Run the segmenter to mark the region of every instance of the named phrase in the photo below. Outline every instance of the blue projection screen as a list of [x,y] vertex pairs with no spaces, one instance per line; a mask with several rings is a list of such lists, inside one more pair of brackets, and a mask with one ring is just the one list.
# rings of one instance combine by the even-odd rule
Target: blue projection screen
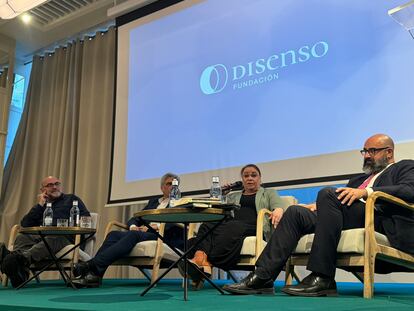
[[414,109],[413,101],[414,41],[406,31],[388,16],[387,11],[401,3],[400,1],[344,0],[333,1],[311,0],[279,1],[273,0],[209,0],[205,1],[185,1],[118,27],[118,53],[113,165],[109,203],[127,200],[139,200],[159,193],[159,177],[170,171],[182,175],[182,191],[195,191],[208,188],[212,175],[219,175],[224,183],[238,180],[240,167],[248,163],[257,163],[263,170],[263,183],[342,175],[360,172],[362,160],[358,152],[367,137],[375,133],[388,133],[399,145],[396,150],[397,158],[413,158],[414,133],[411,121]]

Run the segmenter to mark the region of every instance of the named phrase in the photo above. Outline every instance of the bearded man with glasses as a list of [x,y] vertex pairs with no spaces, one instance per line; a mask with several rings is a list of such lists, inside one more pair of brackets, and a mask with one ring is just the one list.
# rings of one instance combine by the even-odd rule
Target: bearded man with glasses
[[[365,200],[374,191],[381,191],[399,198],[407,202],[414,203],[414,160],[403,160],[395,163],[394,156],[394,142],[389,136],[382,134],[376,134],[366,141],[362,150],[364,174],[360,174],[349,181],[346,187],[338,188],[326,187],[319,191],[316,202],[308,205],[298,205],[290,206],[283,215],[269,242],[256,262],[256,269],[239,283],[227,285],[223,289],[233,294],[255,294],[274,293],[273,282],[282,270],[301,237],[306,234],[315,233],[307,268],[312,272],[297,285],[284,287],[282,291],[290,295],[301,296],[329,296],[337,294],[335,278],[337,248],[342,230],[364,227],[365,217]],[[385,234],[392,246],[406,252],[414,254],[414,215],[411,211],[384,201],[376,205],[374,219],[375,231]]]
[[[48,251],[44,243],[38,235],[18,234],[14,243],[14,247],[12,253],[7,249],[4,243],[0,243],[0,270],[9,277],[13,287],[17,287],[28,279],[29,275],[29,267],[32,262],[38,262],[47,259],[51,259]],[[70,211],[74,201],[78,201],[78,205],[80,212],[80,216],[90,216],[89,212],[80,198],[73,194],[64,194],[61,180],[53,176],[48,176],[43,179],[41,183],[40,192],[37,197],[38,203],[30,209],[30,211],[25,215],[21,221],[21,226],[26,227],[41,226],[43,223],[43,213],[46,207],[46,203],[52,203],[53,216],[52,225],[56,227],[57,219],[69,219]],[[67,245],[74,243],[74,236],[47,236],[45,238],[51,249],[55,254]]]

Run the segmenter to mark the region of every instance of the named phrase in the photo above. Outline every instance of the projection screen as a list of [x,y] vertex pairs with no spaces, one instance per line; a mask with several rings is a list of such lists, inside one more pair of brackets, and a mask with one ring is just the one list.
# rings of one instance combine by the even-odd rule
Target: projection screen
[[396,159],[413,158],[414,133],[411,121],[414,109],[412,92],[414,42],[408,33],[387,15],[387,11],[402,3],[391,0],[326,1],[308,0],[282,1],[268,0],[208,0],[204,1],[182,1],[168,7],[118,25],[116,89],[113,152],[109,203],[144,200],[159,193],[159,178],[168,171],[181,175],[181,191],[192,194],[209,187],[212,176],[218,175],[223,183],[239,180],[239,169],[246,163],[257,163],[263,172],[262,181],[272,186],[298,184],[320,180],[335,180],[361,171],[362,159],[359,152],[366,138],[375,133],[387,133],[397,142]]

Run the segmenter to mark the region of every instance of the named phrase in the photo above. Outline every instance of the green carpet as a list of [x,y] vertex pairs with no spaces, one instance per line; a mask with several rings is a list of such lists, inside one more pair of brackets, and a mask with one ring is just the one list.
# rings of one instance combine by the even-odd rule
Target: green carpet
[[[31,283],[27,287],[17,291],[9,287],[0,289],[0,311],[11,310],[15,311],[60,310],[117,310],[121,311],[126,310],[193,310],[286,310],[379,310],[414,310],[414,284],[376,284],[375,289],[375,298],[370,300],[362,299],[362,285],[355,283],[338,283],[339,296],[327,298],[310,298],[290,297],[280,292],[283,283],[276,282],[276,296],[244,296],[222,295],[217,291],[209,286],[200,291],[189,291],[187,303],[183,299],[183,293],[180,280],[164,280],[156,287],[152,289],[142,298],[139,294],[144,290],[148,283],[143,280],[109,280],[105,279],[102,288],[74,290],[63,286],[63,281],[42,281],[41,284]],[[223,281],[216,281],[218,285],[223,285]]]

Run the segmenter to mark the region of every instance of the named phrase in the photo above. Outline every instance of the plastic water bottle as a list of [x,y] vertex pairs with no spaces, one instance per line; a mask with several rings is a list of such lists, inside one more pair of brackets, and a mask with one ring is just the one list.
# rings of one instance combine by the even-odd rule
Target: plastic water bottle
[[176,200],[178,200],[181,198],[181,194],[179,188],[179,184],[177,179],[173,179],[172,183],[172,187],[170,192],[169,201],[169,206],[174,208]]
[[80,211],[78,205],[78,201],[74,199],[73,203],[70,213],[69,226],[76,227],[80,226],[79,225]]
[[210,190],[210,198],[222,200],[222,190],[220,185],[220,181],[218,176],[213,176],[212,179],[212,184]]
[[52,203],[48,202],[47,204],[46,202],[46,207],[43,214],[43,226],[52,226],[53,218],[53,216]]

